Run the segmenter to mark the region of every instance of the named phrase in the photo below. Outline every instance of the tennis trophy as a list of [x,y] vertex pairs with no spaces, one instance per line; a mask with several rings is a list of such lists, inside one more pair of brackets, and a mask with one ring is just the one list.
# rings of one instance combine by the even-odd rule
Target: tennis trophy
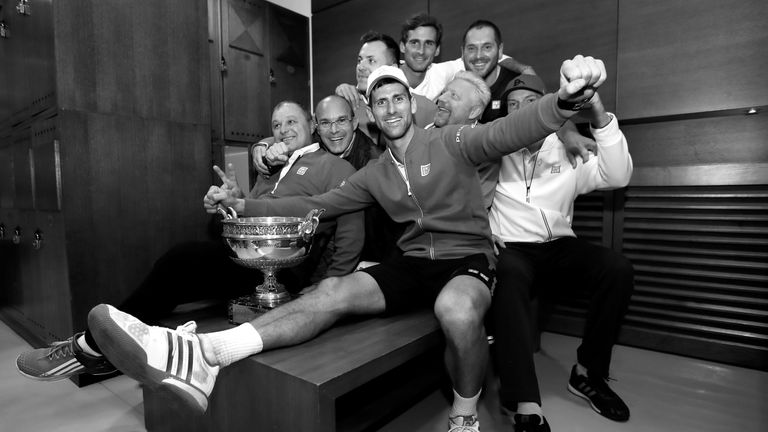
[[291,295],[277,279],[275,273],[280,269],[296,266],[305,260],[310,250],[313,236],[319,223],[319,218],[324,209],[310,211],[304,218],[298,217],[238,217],[234,209],[219,207],[218,212],[224,216],[222,237],[234,254],[231,259],[241,266],[261,270],[264,276],[263,283],[255,287],[255,293],[230,300],[228,307],[228,318],[231,324],[239,324],[250,321],[269,310],[292,300]]

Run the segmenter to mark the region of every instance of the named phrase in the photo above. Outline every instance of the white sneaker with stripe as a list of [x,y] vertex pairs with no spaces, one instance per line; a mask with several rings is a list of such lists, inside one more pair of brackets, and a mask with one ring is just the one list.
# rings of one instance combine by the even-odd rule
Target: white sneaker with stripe
[[182,403],[195,411],[202,413],[206,411],[209,397],[213,389],[220,368],[209,363],[204,357],[199,338],[195,333],[196,324],[192,321],[180,326],[175,330],[163,327],[149,326],[134,317],[106,304],[101,304],[92,309],[88,317],[89,328],[102,351],[112,364],[125,374],[154,389],[166,390],[177,397]]

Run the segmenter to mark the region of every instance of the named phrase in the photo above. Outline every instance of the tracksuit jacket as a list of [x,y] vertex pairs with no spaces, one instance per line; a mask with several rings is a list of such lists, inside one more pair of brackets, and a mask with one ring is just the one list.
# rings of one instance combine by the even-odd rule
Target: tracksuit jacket
[[406,256],[434,259],[456,259],[479,253],[485,254],[491,263],[496,262],[493,254],[487,210],[484,205],[476,165],[485,161],[496,160],[545,137],[558,129],[575,112],[558,109],[556,95],[550,93],[533,104],[488,124],[475,126],[451,125],[436,129],[424,130],[414,126],[414,135],[405,152],[404,163],[407,174],[402,176],[390,151],[384,152],[380,157],[349,177],[340,187],[314,197],[291,197],[272,200],[245,200],[245,214],[249,216],[271,215],[300,216],[315,208],[325,208],[324,219],[360,210],[377,201],[395,222],[405,224],[405,229],[398,242],[398,246]]

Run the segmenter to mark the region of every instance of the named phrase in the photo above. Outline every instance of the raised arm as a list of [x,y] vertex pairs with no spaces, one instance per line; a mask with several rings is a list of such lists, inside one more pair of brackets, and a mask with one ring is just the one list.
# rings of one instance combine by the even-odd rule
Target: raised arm
[[579,55],[562,63],[560,74],[560,87],[557,93],[546,95],[537,101],[489,124],[476,127],[465,126],[449,129],[445,132],[455,133],[456,150],[472,163],[476,164],[486,161],[492,161],[534,143],[560,128],[566,120],[575,114],[578,109],[595,94],[595,90],[607,79],[603,61]]
[[590,102],[589,109],[585,110],[586,116],[590,122],[591,130],[598,147],[597,157],[577,168],[577,191],[580,195],[598,189],[613,189],[626,186],[629,182],[632,174],[633,168],[632,160],[628,150],[628,145],[625,137],[619,128],[617,119],[606,111],[598,94],[595,95]]

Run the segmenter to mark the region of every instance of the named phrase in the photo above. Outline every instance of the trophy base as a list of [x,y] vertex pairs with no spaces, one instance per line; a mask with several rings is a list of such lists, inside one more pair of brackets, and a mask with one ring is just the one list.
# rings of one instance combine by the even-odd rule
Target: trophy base
[[238,325],[252,320],[277,307],[290,301],[293,298],[287,292],[279,293],[274,293],[270,292],[262,293],[258,292],[254,294],[231,299],[228,304],[228,321],[232,324]]

